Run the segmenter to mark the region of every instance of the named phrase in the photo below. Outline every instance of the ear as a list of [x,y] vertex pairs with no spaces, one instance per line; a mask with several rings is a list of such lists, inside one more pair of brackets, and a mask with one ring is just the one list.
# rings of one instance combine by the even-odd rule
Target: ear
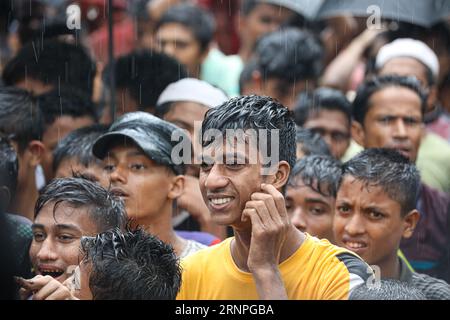
[[168,195],[168,198],[172,200],[176,199],[182,195],[184,190],[185,180],[185,179],[184,175],[179,175],[172,178],[172,181]]
[[28,152],[30,156],[29,159],[29,165],[35,167],[40,164],[46,148],[42,142],[37,140],[33,140],[28,144],[26,152]]
[[416,226],[420,218],[420,213],[415,209],[411,211],[403,218],[404,222],[404,226],[403,235],[402,233],[403,238],[409,238],[412,236]]
[[290,166],[287,162],[283,160],[278,163],[278,167],[274,173],[274,174],[269,176],[269,178],[267,182],[273,185],[276,189],[281,190],[287,183],[289,177],[290,171]]
[[430,109],[432,110],[438,98],[438,92],[437,87],[438,86],[434,85],[430,87],[429,90],[427,98],[427,111],[431,111],[429,110],[429,106],[433,106]]
[[252,77],[251,77],[253,85],[256,89],[257,87],[260,93],[261,92],[264,90],[265,85],[263,77],[260,71],[256,70],[252,72]]
[[358,122],[353,120],[351,126],[351,133],[352,137],[355,141],[355,142],[364,147],[365,145],[365,135],[363,126]]

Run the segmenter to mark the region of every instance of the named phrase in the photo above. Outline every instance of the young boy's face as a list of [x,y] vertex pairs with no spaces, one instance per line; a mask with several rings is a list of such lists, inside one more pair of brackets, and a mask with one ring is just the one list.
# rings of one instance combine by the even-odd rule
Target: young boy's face
[[149,158],[142,150],[132,143],[115,146],[110,149],[107,156],[104,161],[104,169],[109,175],[111,186],[111,191],[117,194],[124,200],[126,207],[127,215],[138,223],[146,225],[150,223],[159,216],[171,210],[172,202],[168,197],[171,186],[171,177],[174,176],[167,167],[158,164]]
[[304,184],[300,178],[297,178],[295,182],[295,186],[288,186],[286,194],[286,209],[291,218],[291,222],[300,230],[308,233],[319,238],[324,238],[332,242],[334,241],[333,236],[333,220],[334,214],[335,198],[331,196],[325,196],[315,191],[309,186]]
[[63,202],[58,205],[54,211],[54,203],[50,203],[44,206],[36,217],[32,226],[33,238],[29,253],[36,275],[49,275],[62,282],[68,278],[73,270],[79,262],[79,254],[80,240],[82,236],[93,236],[98,233],[97,226],[88,215],[86,207],[74,208]]
[[[255,192],[261,192],[261,184],[269,180],[269,176],[262,175],[261,170],[262,166],[258,159],[252,159],[250,149],[254,151],[253,146],[246,145],[246,150],[239,150],[239,147],[227,149],[229,147],[225,142],[223,148],[212,146],[213,144],[203,149],[203,155],[204,162],[201,166],[199,180],[200,188],[204,200],[210,212],[214,222],[221,225],[230,225],[238,228],[250,226],[249,222],[244,223],[240,220],[247,201],[251,200],[251,195]],[[237,161],[245,158],[245,163]]]
[[334,222],[333,226],[335,239],[337,245],[344,247],[356,253],[364,259],[368,264],[382,266],[387,262],[396,259],[398,249],[402,237],[410,237],[414,229],[416,221],[411,221],[411,213],[402,218],[400,204],[389,197],[387,193],[379,186],[367,185],[351,176],[347,175],[343,179],[337,195]]

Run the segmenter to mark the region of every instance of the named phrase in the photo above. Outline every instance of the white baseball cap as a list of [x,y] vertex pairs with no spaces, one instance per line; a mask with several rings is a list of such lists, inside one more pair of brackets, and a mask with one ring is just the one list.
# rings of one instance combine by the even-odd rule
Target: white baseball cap
[[439,73],[439,62],[437,57],[433,50],[429,48],[426,44],[421,41],[408,38],[394,40],[394,41],[383,46],[379,51],[376,58],[376,68],[380,69],[385,63],[394,58],[403,57],[408,57],[413,58],[419,61],[429,68],[432,73],[434,78],[437,78]]
[[194,102],[204,105],[210,108],[217,107],[229,99],[224,92],[204,81],[192,78],[184,78],[167,86],[165,90],[160,95],[157,102],[157,106],[161,105],[168,102],[177,102],[181,101]]

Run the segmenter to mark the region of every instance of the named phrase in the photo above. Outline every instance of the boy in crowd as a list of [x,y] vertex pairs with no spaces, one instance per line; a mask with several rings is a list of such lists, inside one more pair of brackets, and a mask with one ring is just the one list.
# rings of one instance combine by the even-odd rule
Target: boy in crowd
[[35,100],[28,92],[21,89],[9,87],[0,87],[0,132],[9,137],[17,155],[19,165],[17,189],[12,192],[15,196],[11,200],[7,212],[21,215],[26,218],[31,222],[34,217],[34,205],[38,197],[38,192],[35,173],[42,160],[45,148],[42,142],[43,126],[42,113],[38,107]]
[[179,261],[170,245],[166,244],[154,236],[147,233],[141,229],[123,231],[116,228],[104,232],[94,237],[83,237],[81,241],[81,261],[70,278],[63,284],[48,276],[38,276],[29,280],[19,280],[24,288],[23,293],[34,292],[32,300],[162,300],[174,300],[181,284],[181,270],[179,266]]
[[422,291],[427,299],[450,299],[450,286],[444,281],[422,274],[410,271],[403,260],[396,255],[402,238],[410,238],[414,233],[420,215],[416,208],[416,204],[420,193],[420,175],[414,164],[395,150],[374,148],[363,151],[343,165],[342,175],[336,200],[336,210],[333,229],[336,243],[341,246],[353,251],[363,258],[366,262],[379,268],[382,279],[395,279],[408,283]]
[[204,245],[192,240],[186,240],[177,235],[173,229],[172,222],[174,203],[183,193],[185,167],[183,162],[176,164],[172,159],[172,149],[179,143],[172,140],[172,135],[176,134],[188,143],[189,153],[191,149],[190,139],[183,130],[163,120],[144,112],[134,112],[124,115],[112,124],[107,133],[98,138],[93,147],[93,154],[104,161],[104,169],[109,176],[110,182],[107,187],[111,187],[112,192],[120,196],[125,202],[128,215],[134,225],[140,225],[148,232],[155,235],[163,241],[173,246],[177,256],[184,257],[204,247]]
[[107,132],[108,126],[100,124],[91,126],[80,128],[71,132],[63,139],[57,145],[53,153],[53,163],[52,167],[53,175],[57,178],[65,178],[72,177],[74,173],[81,174],[93,181],[99,182],[103,185],[107,186],[109,182],[109,178],[105,173],[103,169],[103,165],[102,161],[95,157],[92,152],[92,147],[97,138]]
[[32,226],[33,234],[33,239],[30,249],[30,256],[35,274],[43,276],[49,276],[63,283],[70,275],[74,266],[78,265],[79,257],[80,239],[84,236],[94,236],[100,233],[113,228],[124,228],[127,219],[123,201],[96,183],[82,178],[64,178],[52,180],[42,191],[36,204],[34,222]]
[[92,125],[98,121],[96,106],[91,100],[89,96],[83,92],[71,87],[62,87],[37,97],[37,102],[43,116],[44,128],[42,138],[42,142],[45,147],[45,151],[42,157],[41,166],[42,166],[46,182],[48,182],[54,177],[54,173],[52,169],[53,156],[53,152],[59,141],[72,131],[81,127]]
[[[367,265],[356,256],[345,250],[305,234],[293,226],[286,211],[284,198],[282,192],[288,180],[290,169],[295,164],[295,125],[288,109],[269,97],[245,96],[232,99],[218,107],[208,110],[202,125],[203,132],[213,128],[214,136],[205,135],[202,140],[203,149],[200,176],[200,188],[213,220],[218,224],[232,226],[235,236],[219,244],[200,251],[183,260],[183,283],[177,299],[272,299],[276,298],[303,299],[346,299],[354,286],[362,283],[372,274]],[[248,135],[254,132],[258,141],[265,134],[275,140],[261,142],[259,148]],[[277,149],[272,151],[269,159],[263,159],[269,145],[275,145]],[[236,139],[229,129],[240,130],[243,136],[236,136],[238,144],[234,145]]]
[[422,180],[428,185],[444,192],[450,192],[450,146],[448,142],[449,137],[441,130],[450,127],[450,118],[442,112],[437,100],[438,89],[437,82],[440,67],[438,58],[431,48],[424,43],[418,40],[404,38],[399,39],[387,44],[380,49],[376,59],[376,74],[381,75],[395,74],[401,76],[414,76],[419,80],[422,90],[427,93],[426,105],[423,118],[427,130],[424,131],[416,163],[421,173]]
[[[172,123],[185,130],[189,133],[191,140],[195,142],[199,141],[199,136],[200,132],[193,132],[200,126],[205,114],[209,109],[220,105],[228,99],[226,95],[220,90],[205,82],[194,78],[186,78],[171,84],[163,91],[157,102],[156,115],[167,121]],[[223,240],[226,236],[226,232],[225,228],[212,223],[209,212],[202,199],[198,183],[198,165],[188,165],[185,177],[185,191],[177,200],[177,207],[183,211],[175,212],[174,225],[176,229],[208,232],[213,234]],[[197,144],[199,143],[194,143],[194,156]]]
[[351,104],[347,99],[343,93],[338,90],[323,87],[311,92],[302,92],[299,96],[294,110],[296,125],[309,129],[314,132],[320,134],[327,144],[331,151],[333,156],[337,159],[341,159],[345,153],[350,144],[351,132]]
[[335,201],[338,183],[340,178],[341,170],[339,161],[331,157],[315,155],[311,155],[303,158],[296,163],[293,169],[287,185],[286,194],[286,208],[291,220],[292,224],[300,230],[318,238],[334,242],[332,228],[333,224]]
[[[411,163],[415,163],[420,145],[423,132],[423,117],[425,110],[425,97],[422,92],[419,82],[413,77],[386,76],[368,80],[360,86],[353,104],[353,115],[352,134],[355,141],[366,148],[386,148],[395,149],[408,158]],[[401,249],[415,270],[432,276],[441,277],[437,270],[449,268],[439,264],[448,251],[449,235],[447,228],[449,216],[448,208],[450,200],[449,196],[440,192],[422,183],[416,205],[421,215],[416,230],[410,238],[402,241]]]

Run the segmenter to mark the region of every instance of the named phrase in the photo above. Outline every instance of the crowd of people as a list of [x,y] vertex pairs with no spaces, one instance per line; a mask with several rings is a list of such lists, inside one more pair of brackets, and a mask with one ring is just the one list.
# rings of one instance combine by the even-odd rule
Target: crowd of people
[[[212,0],[113,0],[111,9],[104,0],[11,0],[0,4],[0,258],[3,262],[0,272],[1,299],[44,300],[169,300],[340,299],[363,300],[450,300],[450,55],[450,9],[447,14],[426,25],[382,16],[382,24],[370,26],[366,17],[348,11],[330,16],[319,15],[333,1],[273,0],[216,1]],[[112,22],[112,40],[108,34],[108,15]],[[70,27],[77,18],[81,26]]]

